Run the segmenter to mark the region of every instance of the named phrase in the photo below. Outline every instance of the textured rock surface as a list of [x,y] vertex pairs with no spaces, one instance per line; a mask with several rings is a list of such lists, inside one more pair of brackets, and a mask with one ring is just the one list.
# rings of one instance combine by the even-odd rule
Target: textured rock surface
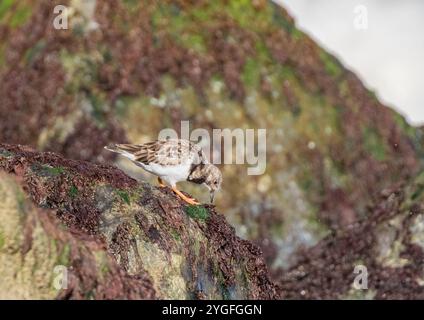
[[[95,161],[109,160],[114,156],[101,148],[111,142],[143,142],[157,138],[158,132],[164,128],[180,129],[180,120],[190,120],[191,128],[250,128],[267,128],[267,165],[265,175],[248,176],[244,165],[223,165],[224,191],[217,197],[218,209],[225,213],[240,236],[254,241],[261,247],[276,279],[282,270],[297,262],[294,253],[299,247],[312,246],[329,233],[361,219],[367,214],[366,207],[380,190],[417,172],[422,151],[420,131],[409,126],[402,117],[383,105],[361,83],[358,78],[296,28],[294,21],[283,9],[268,1],[170,1],[150,2],[128,1],[48,1],[8,1],[11,7],[0,16],[0,141],[30,145],[38,149],[59,152],[68,158]],[[52,26],[54,4],[67,4],[71,10],[68,30],[55,30]],[[129,175],[140,176],[128,162],[122,161],[118,163]],[[187,186],[189,192],[201,198],[198,189]]]
[[[281,285],[284,297],[347,297],[352,276],[351,270],[356,258],[374,263],[374,249],[380,230],[389,240],[397,237],[385,227],[394,211],[388,211],[377,221],[375,208],[390,203],[380,197],[381,191],[417,175],[422,170],[423,148],[422,129],[412,127],[398,114],[378,101],[356,76],[299,30],[285,10],[270,2],[261,0],[171,1],[49,1],[8,0],[0,8],[0,142],[28,144],[38,150],[58,152],[66,158],[102,163],[114,160],[129,175],[149,181],[136,167],[103,151],[103,146],[112,142],[143,142],[155,139],[162,128],[180,129],[180,120],[189,120],[192,128],[267,128],[267,167],[264,175],[248,176],[244,165],[221,165],[224,177],[223,191],[217,196],[218,211],[224,213],[238,235],[255,243],[262,249],[273,280]],[[137,268],[130,244],[128,254],[121,248],[115,248],[111,240],[137,227],[137,221],[119,227],[116,235],[101,225],[97,216],[98,212],[110,212],[104,216],[113,222],[117,203],[137,211],[140,205],[132,200],[133,194],[115,192],[113,188],[133,188],[131,180],[112,170],[110,180],[124,181],[128,184],[89,190],[88,202],[78,201],[65,209],[72,213],[63,215],[62,197],[68,192],[78,195],[78,190],[69,185],[64,190],[52,183],[67,176],[63,172],[46,184],[45,194],[33,193],[37,204],[52,203],[54,214],[66,220],[67,225],[89,234],[101,229],[105,240],[120,258],[119,265],[133,272]],[[52,26],[55,4],[64,4],[70,7],[70,29],[56,31]],[[383,279],[384,275],[409,269],[378,266],[376,279]],[[99,199],[108,198],[111,193],[117,197],[111,208],[95,206]],[[412,280],[402,294],[420,297],[419,289]],[[159,256],[172,238],[172,234],[156,240]],[[287,272],[301,267],[309,270],[302,281]],[[182,210],[166,208],[177,223],[187,215]],[[200,188],[185,185],[183,189],[204,200]],[[200,222],[189,220],[203,236],[210,229]],[[165,224],[167,218],[160,214],[155,221],[148,220],[146,225]],[[139,184],[142,190],[151,190],[156,197],[167,196],[145,184]],[[369,231],[368,239],[359,241],[354,233]],[[328,263],[341,273],[338,277],[323,267]],[[313,255],[320,263],[305,259],[302,252]],[[203,277],[203,271],[190,270],[192,277]],[[172,256],[170,266],[175,266],[180,258],[177,254]],[[193,294],[197,286],[192,282],[187,290]],[[375,297],[384,297],[380,286],[375,292]],[[195,217],[204,217],[205,212],[191,212]],[[208,208],[213,221],[221,219]],[[403,252],[398,240],[395,253]],[[82,170],[91,178],[91,168]],[[320,285],[333,293],[318,290]],[[154,239],[156,231],[146,231]],[[416,259],[406,258],[412,266]],[[357,242],[365,244],[360,248],[354,246]],[[353,253],[346,254],[351,245]]]
[[[409,183],[400,185],[384,190],[380,194],[376,205],[370,208],[368,218],[353,225],[324,239],[316,246],[302,253],[299,264],[283,275],[280,285],[283,293],[282,298],[311,299],[361,298],[370,299],[424,299],[424,172]],[[356,290],[353,285],[354,279],[359,273],[354,271],[357,265],[366,266],[368,274],[368,290]]]
[[[0,298],[81,298],[178,299],[272,299],[277,297],[275,289],[269,278],[260,250],[249,242],[238,238],[223,216],[215,212],[214,207],[188,207],[168,190],[157,188],[145,183],[138,183],[114,167],[91,164],[87,162],[66,160],[52,153],[33,152],[30,148],[10,145],[0,145],[0,275]],[[56,266],[68,267],[69,279],[67,289],[56,290],[54,284],[57,275]]]

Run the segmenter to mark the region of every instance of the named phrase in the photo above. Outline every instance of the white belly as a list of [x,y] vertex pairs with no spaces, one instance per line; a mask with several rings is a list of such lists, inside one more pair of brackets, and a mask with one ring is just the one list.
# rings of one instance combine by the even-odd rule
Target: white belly
[[176,183],[182,181],[186,181],[190,171],[191,167],[191,161],[189,160],[185,163],[180,164],[175,166],[165,166],[154,163],[147,164],[141,163],[137,161],[134,161],[135,157],[134,155],[128,152],[124,151],[120,153],[134,162],[133,163],[151,173],[159,177],[171,186],[175,186]]
[[152,163],[148,165],[140,163],[135,163],[147,171],[159,177],[171,186],[175,186],[176,183],[182,181],[186,181],[191,167],[190,164],[182,164],[175,166],[163,166],[158,164]]

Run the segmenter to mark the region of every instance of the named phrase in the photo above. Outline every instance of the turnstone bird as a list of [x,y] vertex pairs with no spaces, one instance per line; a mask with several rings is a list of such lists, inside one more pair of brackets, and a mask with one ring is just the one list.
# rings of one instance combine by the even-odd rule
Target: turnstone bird
[[198,184],[203,184],[210,190],[210,201],[213,202],[215,191],[220,189],[222,179],[222,175],[220,171],[216,166],[209,163],[205,156],[201,147],[187,140],[179,139],[170,139],[166,140],[159,140],[138,145],[130,144],[116,144],[105,147],[107,150],[118,153],[131,160],[134,164],[157,176],[160,187],[165,187],[164,182],[169,185],[178,196],[189,204],[195,205],[200,204],[194,199],[186,196],[176,188],[176,183],[183,181],[187,181]]

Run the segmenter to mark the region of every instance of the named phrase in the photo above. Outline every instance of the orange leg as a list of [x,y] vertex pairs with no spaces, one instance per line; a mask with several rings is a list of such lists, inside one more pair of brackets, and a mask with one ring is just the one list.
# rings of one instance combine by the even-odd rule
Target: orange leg
[[163,187],[167,187],[166,186],[163,181],[160,177],[156,178],[158,179],[159,186],[163,188]]
[[192,205],[198,205],[201,204],[194,199],[186,196],[180,191],[175,187],[172,187],[172,190],[183,200],[188,203]]

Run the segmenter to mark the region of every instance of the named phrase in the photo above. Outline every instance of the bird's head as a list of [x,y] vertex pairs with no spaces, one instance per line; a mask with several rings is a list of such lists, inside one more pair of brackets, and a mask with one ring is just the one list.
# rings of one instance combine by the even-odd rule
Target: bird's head
[[210,192],[210,199],[211,203],[213,203],[215,192],[220,189],[222,181],[222,176],[221,172],[216,166],[211,164],[208,164],[203,167],[204,175],[204,183],[209,190]]

